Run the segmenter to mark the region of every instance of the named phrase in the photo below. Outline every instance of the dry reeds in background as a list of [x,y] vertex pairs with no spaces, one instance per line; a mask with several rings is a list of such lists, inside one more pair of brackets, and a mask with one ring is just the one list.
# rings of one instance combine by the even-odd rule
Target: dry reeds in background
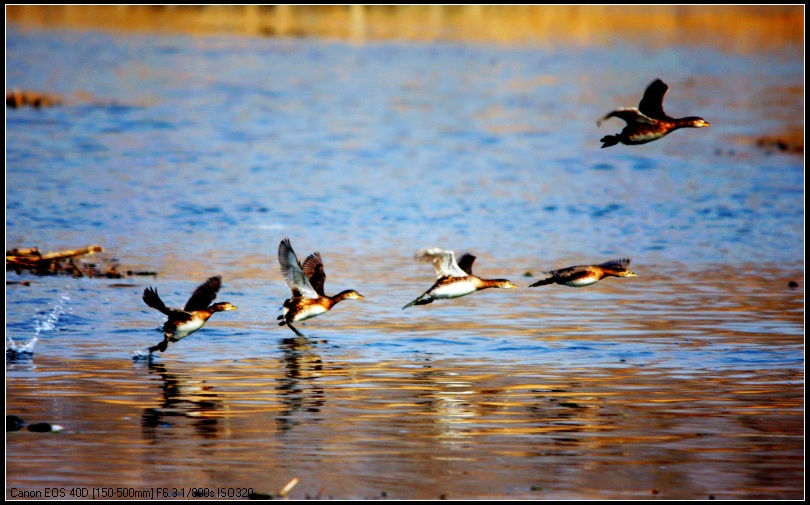
[[27,25],[127,31],[150,31],[168,33],[217,34],[241,34],[254,36],[319,37],[340,39],[358,42],[378,40],[457,41],[545,45],[594,45],[626,40],[657,46],[676,44],[705,44],[741,52],[749,52],[793,46],[801,51],[804,41],[804,5],[763,6],[676,6],[618,6],[612,5],[579,6],[411,5],[345,5],[155,6],[145,5],[123,6],[72,6],[14,5],[6,7],[7,21]]

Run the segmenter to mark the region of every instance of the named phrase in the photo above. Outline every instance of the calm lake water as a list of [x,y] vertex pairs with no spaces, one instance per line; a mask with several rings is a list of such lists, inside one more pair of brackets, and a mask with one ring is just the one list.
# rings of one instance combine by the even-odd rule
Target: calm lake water
[[[804,55],[790,51],[744,56],[703,47],[526,48],[424,43],[349,44],[330,41],[104,34],[93,32],[23,30],[7,26],[6,87],[46,91],[66,98],[60,108],[6,110],[6,245],[51,251],[100,244],[106,251],[88,260],[125,271],[155,270],[157,276],[114,280],[6,274],[9,281],[31,281],[6,286],[6,347],[33,351],[6,362],[6,411],[30,423],[46,422],[63,426],[61,433],[9,432],[6,437],[6,498],[75,490],[117,497],[187,497],[196,488],[235,498],[245,493],[273,494],[298,477],[291,498],[608,499],[801,499],[804,492],[804,159],[756,147],[758,138],[804,127]],[[304,339],[275,323],[288,291],[278,270],[277,247],[288,236],[300,257],[319,250],[325,262],[328,294],[352,288],[364,295],[300,326]],[[673,116],[701,115],[712,128],[680,130],[652,144],[601,149],[600,136],[619,132],[624,124],[615,118],[597,128],[595,120],[617,106],[636,106],[646,86],[658,76],[671,86],[664,107]],[[164,316],[142,303],[143,288],[156,285],[168,306],[182,306],[196,286],[214,274],[224,277],[218,300],[237,304],[239,311],[215,314],[206,327],[150,361],[132,359],[160,340]],[[433,268],[412,258],[424,246],[475,253],[477,275],[513,280],[520,290],[493,290],[400,310],[434,283]],[[630,257],[636,279],[609,278],[582,290],[555,285],[527,289],[545,270]]]

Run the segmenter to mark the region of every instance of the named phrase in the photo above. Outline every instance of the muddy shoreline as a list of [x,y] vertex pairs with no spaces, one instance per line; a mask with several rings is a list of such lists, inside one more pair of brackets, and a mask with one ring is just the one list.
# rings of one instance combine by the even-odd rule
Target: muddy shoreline
[[135,32],[188,33],[203,35],[221,34],[280,37],[319,37],[360,42],[386,40],[421,41],[454,41],[547,46],[565,45],[584,46],[612,44],[623,40],[655,47],[676,44],[709,45],[743,53],[779,49],[789,46],[802,50],[804,35],[804,11],[802,6],[485,6],[387,6],[383,5],[323,6],[285,5],[269,6],[56,6],[20,5],[6,7],[7,21],[23,25]]

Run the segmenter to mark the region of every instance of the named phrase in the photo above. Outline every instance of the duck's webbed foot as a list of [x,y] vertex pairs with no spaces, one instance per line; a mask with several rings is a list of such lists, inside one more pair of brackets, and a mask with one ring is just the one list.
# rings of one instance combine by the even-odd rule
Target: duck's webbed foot
[[287,326],[297,335],[301,337],[304,337],[305,335],[296,329],[293,325],[288,322],[286,322]]
[[424,305],[432,303],[435,299],[431,297],[419,297],[402,308],[402,310],[414,305]]
[[607,135],[600,139],[601,142],[603,142],[602,148],[611,147],[609,146],[617,145],[620,141],[620,139],[618,135]]
[[551,284],[555,282],[554,278],[552,277],[553,278],[549,278],[538,281],[530,285],[529,287],[534,287],[546,285]]
[[168,344],[168,340],[163,340],[163,341],[149,348],[149,354],[153,353],[157,351],[161,352],[165,352],[167,348]]

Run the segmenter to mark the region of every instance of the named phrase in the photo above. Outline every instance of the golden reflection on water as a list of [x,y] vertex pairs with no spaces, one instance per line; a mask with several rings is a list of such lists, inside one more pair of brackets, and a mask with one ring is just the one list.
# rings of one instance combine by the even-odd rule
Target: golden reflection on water
[[[268,294],[239,302],[241,320],[214,320],[198,334],[150,362],[103,356],[67,359],[45,346],[29,360],[7,363],[7,412],[30,422],[52,422],[66,427],[60,434],[7,433],[7,481],[17,489],[41,489],[45,486],[249,487],[258,493],[276,493],[295,476],[301,480],[289,495],[294,498],[650,498],[798,498],[803,494],[803,291],[786,288],[785,271],[736,267],[758,272],[721,285],[705,281],[708,273],[672,267],[653,269],[638,265],[638,279],[607,279],[584,291],[564,287],[524,288],[532,280],[513,275],[536,267],[534,258],[512,260],[509,269],[483,256],[480,271],[494,277],[514,277],[523,289],[477,293],[459,300],[442,300],[409,313],[391,300],[392,293],[409,300],[432,282],[432,273],[419,264],[385,268],[401,259],[357,259],[355,252],[329,251],[330,291],[356,286],[370,303],[341,306],[301,327],[308,337],[296,337],[267,314],[268,299],[283,300],[287,290],[275,269],[269,268],[257,279],[233,271],[225,289],[253,293],[258,288],[239,279],[259,283]],[[261,338],[272,345],[248,343],[235,358],[206,344],[204,333],[216,330]],[[714,268],[711,275],[731,280],[736,269]],[[255,269],[255,261],[245,260],[245,270]]]
[[[635,367],[567,371],[551,364],[531,370],[515,365],[437,359],[367,363],[341,361],[319,342],[300,338],[279,340],[281,358],[189,364],[169,358],[154,363],[96,360],[69,362],[39,356],[30,377],[7,378],[7,410],[30,422],[51,421],[68,426],[63,434],[8,433],[7,478],[19,488],[40,489],[47,474],[48,485],[79,486],[247,486],[264,493],[279,489],[294,476],[302,480],[292,497],[333,496],[426,498],[498,496],[533,497],[532,489],[548,490],[535,497],[640,497],[655,489],[660,497],[702,498],[724,491],[740,492],[740,496],[795,497],[801,488],[791,488],[788,479],[801,477],[803,407],[801,371],[764,370],[741,377],[738,371],[716,371],[676,380],[669,371]],[[727,469],[711,479],[684,470],[690,464]],[[777,474],[765,468],[774,457],[789,459]],[[660,477],[685,471],[690,479]],[[767,472],[768,487],[756,482]],[[773,482],[781,482],[785,491],[774,491]]]

